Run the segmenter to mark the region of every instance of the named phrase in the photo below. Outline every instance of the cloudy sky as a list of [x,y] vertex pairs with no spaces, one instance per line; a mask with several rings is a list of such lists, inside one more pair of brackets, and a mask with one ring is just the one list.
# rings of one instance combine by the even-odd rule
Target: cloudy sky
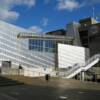
[[74,21],[78,21],[80,19],[88,17],[92,17],[93,14],[92,13],[94,8],[95,17],[99,20],[100,20],[100,10],[99,12],[100,6],[100,0],[0,0],[0,20],[3,20],[21,27],[23,27],[35,31],[33,32],[41,33],[54,30],[56,29],[65,28],[67,23]]

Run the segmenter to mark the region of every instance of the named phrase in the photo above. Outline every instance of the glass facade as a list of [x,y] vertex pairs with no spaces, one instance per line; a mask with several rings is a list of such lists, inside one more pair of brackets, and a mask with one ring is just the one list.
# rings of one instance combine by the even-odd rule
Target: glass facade
[[55,51],[55,47],[56,43],[54,41],[50,40],[37,40],[29,39],[29,50],[37,51],[44,52],[51,52],[51,53]]

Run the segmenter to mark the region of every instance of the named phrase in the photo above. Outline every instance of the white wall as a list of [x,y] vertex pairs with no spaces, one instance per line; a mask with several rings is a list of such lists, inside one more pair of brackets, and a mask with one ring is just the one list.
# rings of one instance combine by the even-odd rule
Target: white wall
[[77,63],[80,65],[83,65],[85,62],[85,48],[76,46],[69,45],[63,44],[58,44],[58,67],[61,68],[69,68],[67,67],[72,66]]
[[50,68],[46,68],[44,71],[44,68],[32,69],[33,68],[28,69],[30,68],[26,69],[24,69],[24,73],[23,74],[24,76],[33,77],[39,77],[47,75],[45,74],[50,74],[50,76],[55,76],[56,72],[52,70],[54,69]]

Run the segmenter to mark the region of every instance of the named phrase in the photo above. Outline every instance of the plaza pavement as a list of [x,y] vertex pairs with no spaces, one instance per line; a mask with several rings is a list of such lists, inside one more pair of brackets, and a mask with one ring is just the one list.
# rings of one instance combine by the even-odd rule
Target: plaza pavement
[[83,82],[75,80],[56,79],[51,79],[51,80],[47,82],[47,81],[44,80],[46,79],[37,78],[39,79],[34,78],[36,79],[33,79],[33,84],[31,85],[18,85],[14,86],[0,87],[0,100],[100,100],[100,83],[87,82]]

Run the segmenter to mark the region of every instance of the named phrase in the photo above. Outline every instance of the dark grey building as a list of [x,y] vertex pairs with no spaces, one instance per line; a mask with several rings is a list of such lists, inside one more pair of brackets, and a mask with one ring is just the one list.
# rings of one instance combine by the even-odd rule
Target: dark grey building
[[90,52],[90,56],[92,56],[98,53],[100,53],[100,23],[96,22],[98,21],[93,21],[93,19],[91,18],[86,18],[88,19],[80,20],[79,34],[80,36],[81,45],[84,47],[89,48]]

